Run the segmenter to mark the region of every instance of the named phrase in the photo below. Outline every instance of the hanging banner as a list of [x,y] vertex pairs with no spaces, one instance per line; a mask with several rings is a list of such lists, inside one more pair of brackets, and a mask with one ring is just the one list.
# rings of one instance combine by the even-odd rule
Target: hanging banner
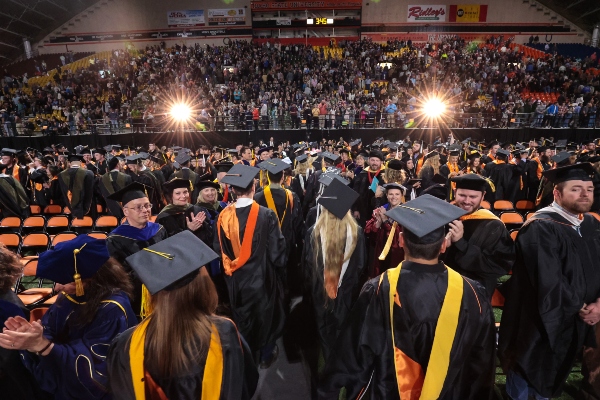
[[182,10],[178,11],[167,11],[168,26],[171,27],[202,26],[205,25],[204,10]]
[[459,22],[463,23],[482,22],[486,22],[487,18],[487,13],[488,5],[450,5],[449,16],[449,22]]
[[208,9],[208,25],[211,26],[238,25],[245,25],[246,21],[246,9],[242,8],[236,9]]
[[307,1],[299,0],[297,1],[251,1],[251,8],[253,11],[274,10],[296,10],[325,9],[333,9],[337,10],[352,9],[360,9],[362,6],[362,0],[317,0],[313,1],[309,0]]
[[408,5],[407,22],[446,22],[446,5]]

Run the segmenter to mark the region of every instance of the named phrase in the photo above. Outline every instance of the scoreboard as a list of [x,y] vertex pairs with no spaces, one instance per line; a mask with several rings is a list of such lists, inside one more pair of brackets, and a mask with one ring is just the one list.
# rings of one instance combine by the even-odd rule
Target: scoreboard
[[334,19],[332,18],[308,18],[306,21],[307,25],[333,25],[334,23]]

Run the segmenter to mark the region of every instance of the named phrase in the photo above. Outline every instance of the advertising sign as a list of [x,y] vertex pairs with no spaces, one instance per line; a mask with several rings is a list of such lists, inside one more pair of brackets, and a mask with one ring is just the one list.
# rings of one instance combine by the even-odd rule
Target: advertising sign
[[446,5],[408,5],[407,22],[445,22],[447,13],[446,9]]
[[246,9],[242,8],[236,9],[208,9],[208,25],[213,26],[240,25],[245,25]]
[[182,10],[178,11],[167,11],[168,27],[203,26],[205,23],[204,14],[204,10]]

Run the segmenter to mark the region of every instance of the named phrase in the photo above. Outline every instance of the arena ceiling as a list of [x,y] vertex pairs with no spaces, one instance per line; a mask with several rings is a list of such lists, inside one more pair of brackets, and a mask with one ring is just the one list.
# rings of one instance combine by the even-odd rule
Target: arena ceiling
[[[8,64],[24,54],[23,38],[28,38],[32,45],[65,23],[78,14],[97,3],[97,7],[110,0],[2,0],[0,10],[0,65]],[[539,2],[588,32],[592,31],[594,25],[600,21],[600,3],[596,0],[539,0]]]
[[0,64],[7,64],[24,54],[23,38],[28,38],[32,45],[37,42],[81,12],[100,1],[98,0],[0,0]]

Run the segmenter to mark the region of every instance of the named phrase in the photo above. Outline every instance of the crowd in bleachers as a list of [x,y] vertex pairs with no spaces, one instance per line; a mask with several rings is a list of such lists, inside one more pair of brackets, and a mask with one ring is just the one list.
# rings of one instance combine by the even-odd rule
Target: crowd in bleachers
[[469,119],[476,126],[595,127],[600,82],[597,58],[577,60],[559,55],[550,55],[501,37],[492,36],[485,43],[467,42],[457,37],[438,43],[414,44],[410,41],[391,41],[385,44],[365,40],[322,47],[273,43],[261,45],[236,40],[227,46],[151,46],[139,51],[131,49],[100,53],[50,70],[38,77],[6,75],[2,77],[0,116],[4,135],[40,130],[44,134],[72,134],[95,130],[98,125],[114,131],[130,125],[135,131],[160,124],[165,112],[165,101],[181,91],[194,102],[197,123],[204,129],[251,129],[377,127],[412,126],[419,123],[420,106],[430,95],[446,99],[450,115],[463,127]]

